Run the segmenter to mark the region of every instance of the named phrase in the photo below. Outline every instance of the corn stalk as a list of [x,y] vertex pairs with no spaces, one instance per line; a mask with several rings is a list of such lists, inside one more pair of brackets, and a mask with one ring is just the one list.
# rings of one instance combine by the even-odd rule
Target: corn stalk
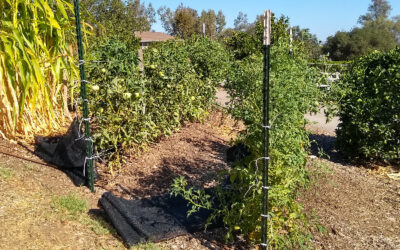
[[30,140],[34,134],[48,134],[57,131],[66,121],[66,111],[62,109],[66,104],[66,98],[62,98],[62,86],[72,87],[73,80],[77,75],[77,68],[73,63],[72,49],[69,49],[66,39],[73,35],[73,24],[68,15],[72,13],[73,7],[67,0],[1,0],[0,5],[0,136],[9,139],[23,138]]

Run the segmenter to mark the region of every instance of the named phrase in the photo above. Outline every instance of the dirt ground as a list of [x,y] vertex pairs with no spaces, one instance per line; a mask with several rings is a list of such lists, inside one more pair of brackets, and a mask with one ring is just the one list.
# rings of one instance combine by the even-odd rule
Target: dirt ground
[[[324,150],[325,157],[311,159],[309,164],[312,171],[317,167],[320,174],[313,176],[313,184],[311,188],[303,191],[298,200],[304,205],[307,214],[316,216],[321,224],[325,227],[326,232],[322,233],[316,230],[313,232],[315,249],[400,249],[400,178],[393,178],[393,173],[399,173],[399,167],[374,164],[356,164],[345,161],[339,152],[334,149],[335,133],[332,124],[325,126],[325,122],[321,122],[308,126],[312,133],[310,138],[316,142],[312,148],[313,154],[318,155],[318,147]],[[318,122],[316,118],[310,117]]]
[[[187,177],[191,184],[198,186],[214,186],[216,173],[229,167],[225,159],[225,152],[243,126],[235,122],[221,112],[214,112],[205,123],[187,123],[178,132],[151,145],[148,150],[137,157],[130,157],[125,168],[112,176],[106,168],[100,167],[101,180],[96,184],[96,193],[90,193],[86,187],[75,187],[66,175],[56,169],[6,155],[0,153],[0,249],[124,249],[121,239],[103,217],[96,202],[105,191],[112,191],[126,198],[138,198],[166,192],[174,178],[181,175]],[[373,165],[367,167],[355,166],[344,161],[340,154],[333,149],[334,133],[331,129],[324,129],[323,125],[315,124],[310,128],[313,132],[311,136],[330,158],[310,158],[309,165],[313,175],[313,185],[308,189],[302,191],[298,199],[302,202],[308,215],[316,217],[325,230],[315,230],[313,242],[316,249],[400,249],[400,180],[389,178],[388,174],[399,169]],[[221,237],[223,233],[218,231],[205,234],[182,236],[166,242],[146,244],[134,247],[134,249],[231,249],[215,239]],[[74,215],[60,208],[56,201],[71,194],[89,203],[83,212]],[[40,160],[25,147],[0,140],[0,151],[35,160]],[[318,149],[315,145],[312,150],[314,155],[318,154]]]
[[[96,184],[96,193],[92,194],[86,187],[75,187],[68,177],[57,169],[32,162],[16,157],[21,157],[40,162],[41,160],[32,154],[32,146],[23,146],[0,140],[0,172],[0,249],[126,249],[120,238],[105,219],[97,204],[98,200],[104,192],[111,191],[125,198],[139,198],[167,192],[174,178],[182,175],[188,178],[190,184],[207,187],[215,185],[215,177],[219,171],[228,168],[225,158],[225,151],[242,127],[226,115],[220,112],[213,112],[204,123],[187,123],[178,132],[151,145],[148,150],[137,157],[128,158],[126,167],[120,171],[116,171],[113,177],[105,167],[99,167],[100,179]],[[134,249],[229,249],[229,247],[213,239],[224,237],[220,229],[210,233],[177,237],[166,242],[144,244],[132,248]],[[57,207],[54,201],[60,198],[67,197],[71,194],[87,201],[88,205],[84,212],[77,216],[73,216]]]
[[221,112],[213,112],[209,118],[205,123],[188,123],[184,126],[176,133],[167,138],[163,138],[157,143],[150,146],[149,150],[145,152],[138,157],[130,157],[127,162],[127,167],[116,173],[116,177],[112,177],[107,168],[101,168],[100,173],[105,182],[98,182],[102,188],[118,193],[127,198],[139,198],[166,193],[176,177],[184,176],[190,185],[208,187],[215,185],[216,176],[221,170],[228,169],[228,165],[225,158],[226,151],[242,126]]

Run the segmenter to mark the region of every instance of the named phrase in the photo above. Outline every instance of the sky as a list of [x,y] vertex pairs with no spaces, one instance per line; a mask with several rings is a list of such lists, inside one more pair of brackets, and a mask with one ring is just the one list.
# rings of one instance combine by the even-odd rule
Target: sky
[[[226,17],[227,27],[232,27],[235,19],[240,11],[248,15],[249,22],[253,22],[258,14],[262,14],[265,9],[269,9],[279,16],[284,15],[289,17],[292,26],[298,25],[302,28],[309,28],[311,33],[317,35],[318,39],[324,42],[328,36],[334,35],[338,31],[348,31],[357,25],[358,17],[366,13],[371,0],[239,0],[143,0],[145,4],[151,3],[156,10],[163,5],[175,10],[180,3],[181,3],[198,11],[212,9],[216,11],[222,10]],[[400,15],[400,0],[387,0],[392,7],[391,16],[395,16]],[[159,19],[152,27],[152,30],[165,32]]]

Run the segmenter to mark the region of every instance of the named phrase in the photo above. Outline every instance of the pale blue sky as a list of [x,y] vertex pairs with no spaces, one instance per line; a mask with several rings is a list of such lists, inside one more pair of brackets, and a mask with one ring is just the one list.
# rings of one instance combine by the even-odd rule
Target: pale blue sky
[[[215,11],[222,10],[226,17],[227,23],[227,27],[233,27],[233,22],[240,10],[247,14],[250,22],[253,22],[258,14],[262,14],[264,9],[270,9],[279,16],[282,14],[289,17],[292,25],[299,25],[303,28],[309,28],[312,34],[316,34],[318,38],[324,42],[328,36],[333,35],[336,31],[341,30],[347,31],[356,26],[359,16],[365,14],[371,1],[369,0],[260,0],[202,0],[144,0],[145,4],[152,3],[156,10],[161,6],[165,5],[174,10],[181,3],[195,9],[199,12],[204,9],[214,9]],[[400,0],[388,0],[392,7],[391,16],[400,15]],[[159,20],[152,28],[156,31],[164,31]]]

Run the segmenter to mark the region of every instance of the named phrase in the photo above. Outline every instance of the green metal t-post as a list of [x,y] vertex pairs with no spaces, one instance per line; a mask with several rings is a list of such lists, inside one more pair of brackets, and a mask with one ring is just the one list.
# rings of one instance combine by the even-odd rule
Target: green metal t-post
[[268,183],[269,155],[269,132],[270,128],[269,121],[269,96],[270,92],[269,88],[270,74],[269,76],[270,66],[270,52],[271,30],[271,10],[266,10],[264,18],[264,30],[263,53],[264,54],[263,67],[264,76],[263,83],[263,148],[263,171],[262,180],[263,184],[262,189],[262,210],[261,214],[262,224],[262,231],[261,248],[265,250],[268,245],[268,234],[267,230],[269,214],[268,211],[268,194],[269,188]]
[[91,139],[89,121],[88,117],[89,113],[87,100],[86,85],[84,65],[84,54],[82,40],[81,24],[80,19],[80,15],[79,0],[74,0],[74,6],[76,27],[77,39],[78,52],[79,58],[79,65],[81,88],[81,96],[83,104],[83,113],[85,132],[85,139],[87,144],[86,153],[86,157],[85,164],[88,163],[88,182],[90,190],[94,193],[94,174],[92,154],[93,142]]

